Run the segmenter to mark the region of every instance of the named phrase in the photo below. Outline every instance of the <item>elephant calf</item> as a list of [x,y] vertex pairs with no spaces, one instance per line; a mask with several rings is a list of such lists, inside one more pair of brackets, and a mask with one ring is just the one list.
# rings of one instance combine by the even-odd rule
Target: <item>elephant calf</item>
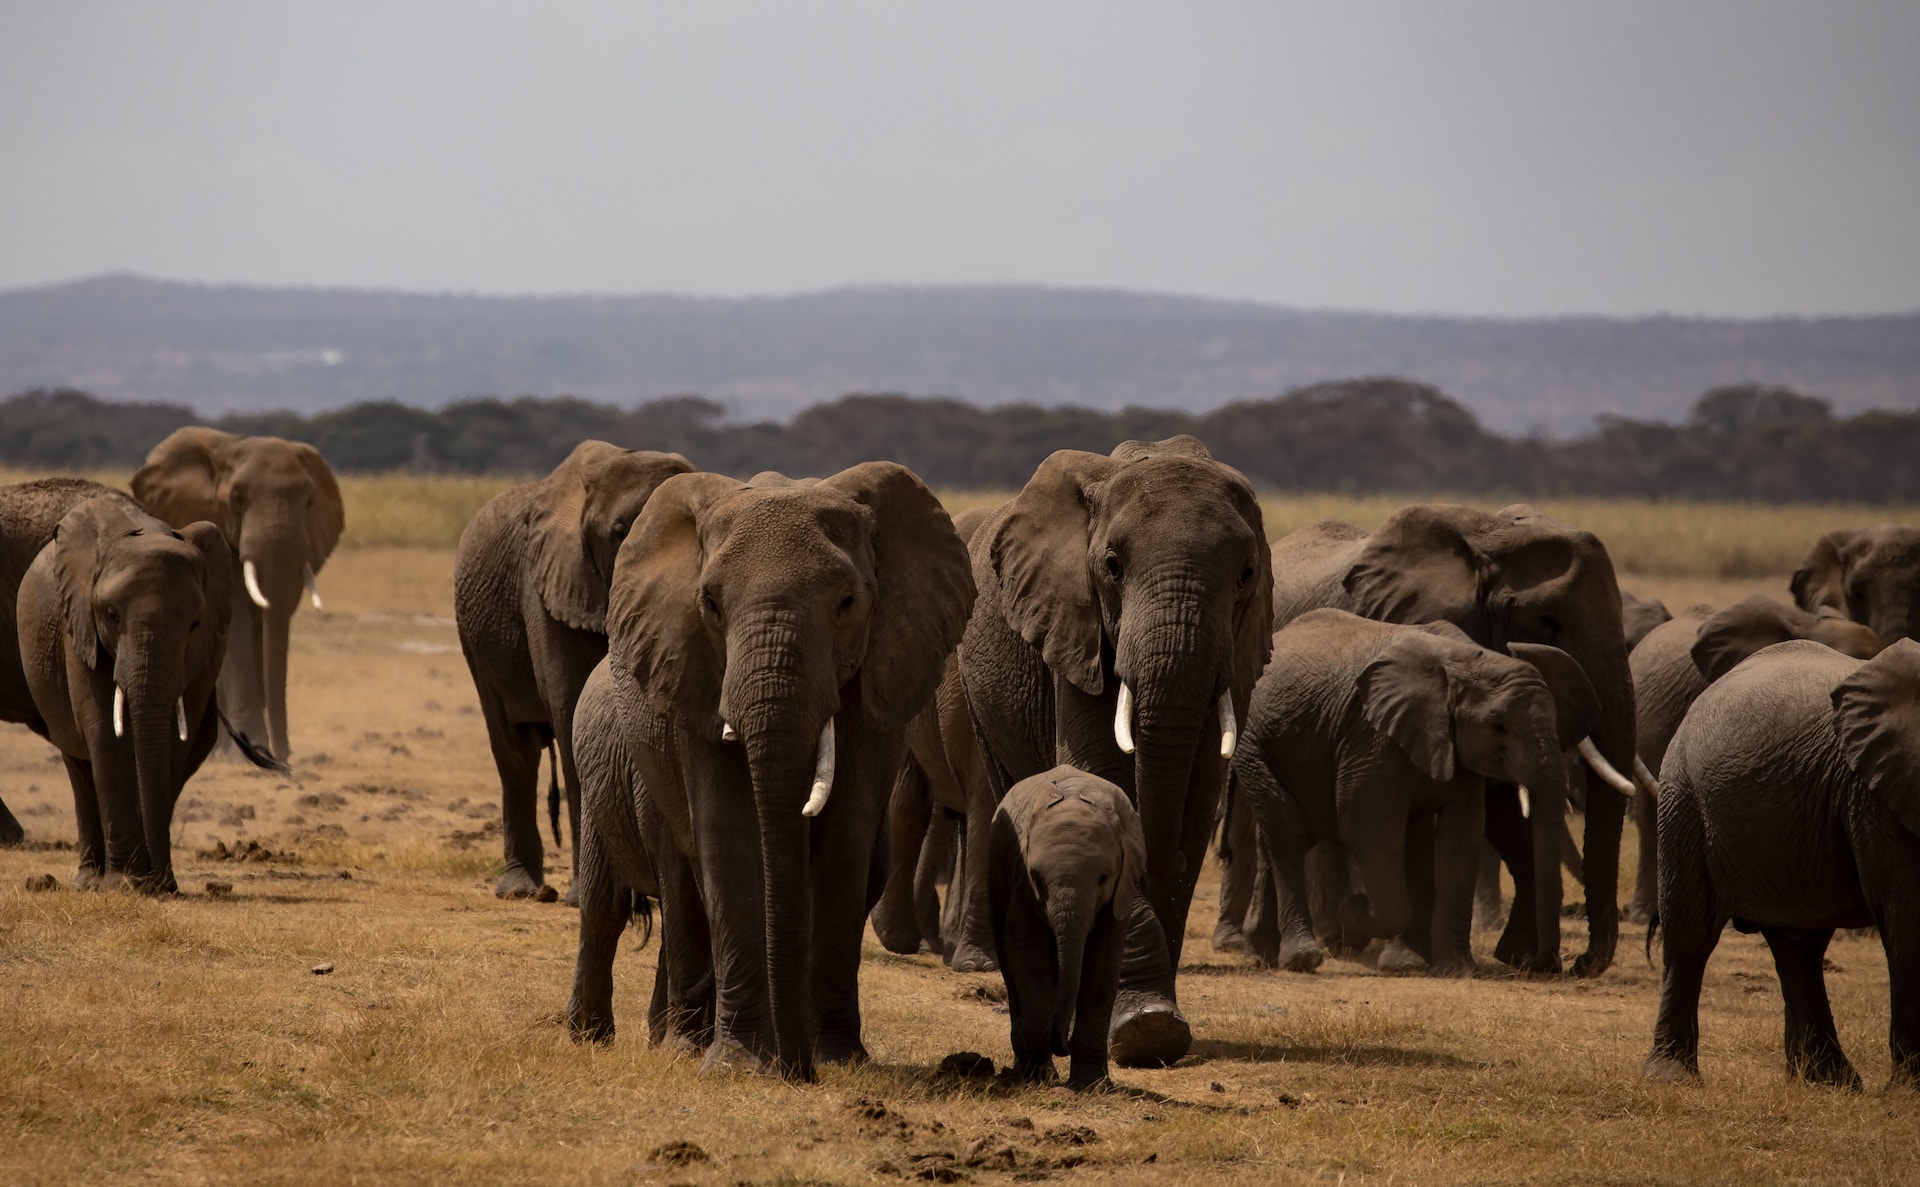
[[1118,985],[1126,930],[1145,865],[1145,844],[1138,815],[1119,786],[1064,764],[1016,784],[998,806],[990,827],[988,877],[994,945],[1008,993],[1014,1065],[1020,1076],[1041,1081],[1054,1078],[1053,1055],[1070,1056],[1069,1086],[1086,1089],[1108,1077],[1108,1032]]
[[1823,957],[1835,928],[1878,926],[1889,966],[1893,1081],[1920,1081],[1920,643],[1902,639],[1865,663],[1810,641],[1790,641],[1764,649],[1709,686],[1695,701],[1667,750],[1659,809],[1659,915],[1665,960],[1658,1020],[1643,1074],[1657,1080],[1698,1076],[1698,1006],[1705,968],[1726,923],[1764,935],[1773,955],[1784,1001],[1786,1054],[1789,1073],[1813,1081],[1858,1086],[1859,1077],[1840,1047],[1824,984]]

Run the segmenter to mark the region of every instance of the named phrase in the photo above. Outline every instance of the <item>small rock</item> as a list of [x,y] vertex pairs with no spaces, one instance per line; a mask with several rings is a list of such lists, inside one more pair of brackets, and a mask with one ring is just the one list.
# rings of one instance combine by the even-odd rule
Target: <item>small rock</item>
[[42,892],[55,890],[58,886],[58,881],[55,875],[48,873],[42,873],[28,876],[25,880],[25,889],[30,892]]
[[664,1166],[682,1167],[711,1161],[711,1157],[701,1146],[689,1141],[677,1140],[652,1149],[648,1157],[650,1161]]
[[338,871],[336,877],[342,880],[352,880],[352,874],[347,870],[343,869]]
[[1209,1091],[1216,1093],[1224,1093],[1225,1089],[1222,1083],[1217,1081],[1213,1081],[1209,1083]]
[[333,962],[329,961],[325,961],[315,965],[311,970],[312,974],[318,976],[324,976],[332,973],[335,967]]
[[216,880],[208,880],[205,884],[205,891],[210,898],[225,898],[231,895],[234,888],[231,882]]
[[557,901],[559,897],[558,891],[550,885],[542,885],[535,896],[536,901],[542,903],[552,903]]

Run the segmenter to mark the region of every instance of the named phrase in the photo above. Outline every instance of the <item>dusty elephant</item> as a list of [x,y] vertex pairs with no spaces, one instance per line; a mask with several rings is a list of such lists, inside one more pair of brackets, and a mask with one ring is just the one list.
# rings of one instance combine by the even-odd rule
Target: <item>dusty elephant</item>
[[1811,613],[1827,607],[1870,627],[1881,641],[1888,644],[1902,637],[1920,638],[1920,528],[1881,523],[1864,529],[1830,531],[1814,542],[1790,579],[1790,588],[1796,604]]
[[150,512],[178,528],[197,521],[211,521],[222,530],[236,563],[230,635],[220,679],[220,700],[234,729],[284,762],[291,755],[287,711],[287,663],[291,619],[305,591],[318,610],[321,603],[316,580],[344,529],[344,508],[338,485],[322,456],[310,445],[269,436],[245,437],[195,425],[177,430],[155,446],[131,481],[134,495]]
[[1260,507],[1244,475],[1216,461],[1190,436],[1154,443],[1124,442],[1108,457],[1071,450],[1050,455],[1018,495],[980,526],[970,546],[979,600],[959,653],[965,690],[996,797],[1022,779],[1065,763],[1103,777],[1129,791],[1148,839],[1144,894],[1132,920],[1111,1037],[1113,1058],[1124,1067],[1170,1063],[1189,1050],[1192,1032],[1175,999],[1175,980],[1188,910],[1247,699],[1270,650],[1270,569]]
[[231,554],[217,525],[201,521],[176,531],[117,492],[90,496],[68,509],[20,583],[16,613],[23,672],[39,717],[32,725],[60,750],[72,785],[78,829],[76,886],[127,885],[158,892],[174,891],[170,833],[173,808],[182,787],[211,749],[221,729],[214,694],[226,640],[232,578]]
[[[974,600],[965,551],[939,501],[908,469],[891,463],[866,463],[817,482],[762,475],[748,485],[717,474],[680,474],[660,484],[622,547],[608,603],[609,680],[618,696],[632,769],[633,820],[659,822],[646,836],[600,828],[592,797],[584,806],[579,880],[582,936],[569,1024],[577,1039],[603,1039],[613,1034],[610,967],[619,933],[621,894],[602,885],[633,865],[609,850],[638,840],[652,857],[661,880],[667,956],[681,984],[714,986],[706,1067],[745,1066],[810,1080],[817,1062],[864,1058],[857,982],[862,932],[883,880],[885,809],[914,718],[929,701]],[[704,933],[707,945],[680,942]]]
[[1007,989],[1015,1074],[1032,1081],[1054,1079],[1054,1055],[1069,1056],[1069,1086],[1093,1088],[1108,1079],[1108,1032],[1119,981],[1125,934],[1144,868],[1145,844],[1136,812],[1119,786],[1063,765],[1017,783],[998,806],[991,823],[988,883],[994,947]]
[[554,783],[563,787],[577,862],[580,812],[571,720],[576,700],[590,672],[606,653],[606,609],[616,554],[654,489],[667,478],[693,469],[679,454],[629,450],[600,441],[582,441],[546,478],[509,488],[482,506],[462,532],[454,561],[455,616],[462,648],[477,691],[500,783],[505,867],[494,888],[500,898],[548,895],[538,817],[538,769],[541,751],[552,743],[558,754]]
[[1567,787],[1567,754],[1591,729],[1598,701],[1581,668],[1559,648],[1514,642],[1511,656],[1475,644],[1448,623],[1417,627],[1382,623],[1333,609],[1304,614],[1273,636],[1273,661],[1256,687],[1233,774],[1258,824],[1256,836],[1276,883],[1280,932],[1279,964],[1302,973],[1318,968],[1323,956],[1309,913],[1306,857],[1316,843],[1334,842],[1357,864],[1366,892],[1339,903],[1337,922],[1346,946],[1362,947],[1373,938],[1392,940],[1381,967],[1453,974],[1473,972],[1469,926],[1487,778],[1527,787],[1537,871],[1542,871],[1536,950],[1558,950],[1559,850]]
[[1660,599],[1643,599],[1623,590],[1621,594],[1622,604],[1622,622],[1626,645],[1630,654],[1650,632],[1674,617]]
[[1891,1009],[1890,1043],[1895,1084],[1920,1081],[1920,643],[1901,639],[1865,662],[1805,640],[1777,644],[1754,655],[1700,693],[1668,747],[1659,808],[1659,915],[1665,965],[1652,1049],[1642,1070],[1651,1079],[1684,1079],[1698,1076],[1699,1002],[1705,966],[1729,920],[1741,931],[1760,931],[1772,951],[1784,1001],[1786,1062],[1790,1074],[1813,1081],[1857,1086],[1860,1078],[1841,1050],[1824,983],[1823,957],[1835,928],[1878,926],[1887,958]]
[[[1800,638],[1820,643],[1857,659],[1871,658],[1881,647],[1872,630],[1825,607],[1813,614],[1759,594],[1717,611],[1703,604],[1686,608],[1677,618],[1649,633],[1629,658],[1636,691],[1636,743],[1643,769],[1658,777],[1671,738],[1700,692],[1754,653],[1773,644]],[[1633,806],[1638,833],[1639,864],[1628,919],[1643,924],[1653,917],[1657,892],[1657,803],[1645,786],[1636,789]]]

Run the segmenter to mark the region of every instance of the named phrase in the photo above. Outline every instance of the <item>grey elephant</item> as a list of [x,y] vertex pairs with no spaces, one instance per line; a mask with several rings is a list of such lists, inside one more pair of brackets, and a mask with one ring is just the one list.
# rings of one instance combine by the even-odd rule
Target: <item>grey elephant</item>
[[[816,1062],[864,1059],[857,978],[865,921],[884,880],[885,811],[914,717],[928,704],[973,603],[966,553],[938,499],[906,467],[876,461],[821,480],[792,481],[766,474],[747,484],[716,474],[679,474],[657,487],[621,549],[608,602],[609,676],[623,713],[607,726],[624,734],[633,774],[628,815],[658,824],[640,837],[660,879],[666,957],[680,985],[713,987],[706,1068],[756,1067],[801,1080],[813,1078]],[[581,948],[569,1026],[580,1040],[612,1035],[611,981],[600,970],[612,961],[621,893],[603,884],[633,877],[635,833],[602,826],[614,797],[586,794],[580,867]]]
[[[1595,535],[1518,504],[1491,514],[1457,505],[1419,504],[1401,508],[1370,534],[1347,522],[1323,521],[1301,529],[1273,544],[1275,628],[1313,609],[1335,608],[1394,623],[1450,622],[1483,647],[1506,652],[1517,642],[1559,647],[1579,665],[1598,698],[1598,717],[1577,751],[1601,779],[1588,783],[1583,859],[1589,922],[1589,945],[1571,966],[1577,975],[1598,975],[1611,963],[1618,940],[1618,859],[1625,808],[1633,788],[1634,694],[1625,648],[1621,598],[1608,551]],[[1515,786],[1489,782],[1485,830],[1519,887],[1558,887],[1558,878],[1535,874],[1537,831],[1523,813]],[[1551,933],[1535,894],[1519,894],[1494,952],[1515,968],[1558,970],[1558,952],[1542,950],[1539,941]],[[1255,873],[1237,859],[1228,869],[1229,883]]]
[[[1558,648],[1514,642],[1511,657],[1477,645],[1448,623],[1422,627],[1386,624],[1335,609],[1303,614],[1273,636],[1273,660],[1257,686],[1233,773],[1256,821],[1258,841],[1275,876],[1280,933],[1279,964],[1310,973],[1323,959],[1309,909],[1306,857],[1315,844],[1336,843],[1358,867],[1366,893],[1339,902],[1337,922],[1343,944],[1363,948],[1373,938],[1396,940],[1417,959],[1402,957],[1396,966],[1456,975],[1475,970],[1468,931],[1488,778],[1526,786],[1537,852],[1557,853],[1567,794],[1566,752],[1587,735],[1597,710],[1597,698],[1578,664]],[[1537,951],[1558,953],[1559,866],[1553,859],[1535,863],[1550,884],[1534,888],[1541,934],[1532,938]]]
[[1650,632],[1673,617],[1664,603],[1658,599],[1642,599],[1624,589],[1621,593],[1622,605],[1622,622],[1626,645],[1630,654]]
[[39,719],[29,723],[59,748],[72,785],[78,829],[78,887],[126,885],[161,893],[175,890],[170,835],[173,808],[182,787],[212,748],[221,728],[214,694],[226,641],[232,579],[231,555],[217,525],[201,521],[176,531],[117,492],[95,495],[70,506],[20,582],[16,611],[22,669]]
[[1791,577],[1790,586],[1796,605],[1813,613],[1825,606],[1870,627],[1881,641],[1889,643],[1900,638],[1920,638],[1920,528],[1886,523],[1865,528],[1827,532],[1811,546]]
[[1147,857],[1140,822],[1124,791],[1113,783],[1065,765],[1016,783],[998,806],[991,823],[988,883],[994,947],[1007,989],[1015,1074],[1029,1080],[1053,1080],[1055,1055],[1069,1056],[1069,1086],[1081,1090],[1108,1080],[1108,1032],[1119,980],[1126,931]]
[[317,578],[344,531],[344,504],[335,478],[319,452],[310,445],[269,436],[240,436],[200,426],[178,429],[153,448],[131,482],[134,495],[151,513],[178,528],[203,519],[220,526],[236,562],[231,620],[233,624],[220,681],[220,701],[236,730],[283,762],[291,755],[287,709],[287,667],[291,619],[305,594],[320,608]]
[[[1669,743],[1694,700],[1712,682],[1761,649],[1793,639],[1811,640],[1858,659],[1870,658],[1880,650],[1880,641],[1871,629],[1824,607],[1814,614],[1759,594],[1720,610],[1704,604],[1688,607],[1670,622],[1649,633],[1629,657],[1636,690],[1636,745],[1643,769],[1658,778]],[[1632,806],[1638,831],[1639,864],[1628,919],[1644,925],[1654,916],[1657,892],[1657,804],[1650,789],[1638,787]]]
[[1920,1079],[1920,643],[1900,639],[1869,661],[1857,660],[1810,641],[1791,641],[1764,649],[1715,682],[1699,695],[1668,747],[1659,808],[1659,917],[1665,961],[1658,1017],[1644,1075],[1660,1080],[1698,1076],[1699,1001],[1706,964],[1729,920],[1741,931],[1760,931],[1772,951],[1784,998],[1786,1060],[1790,1074],[1817,1082],[1857,1086],[1860,1078],[1841,1050],[1824,983],[1823,957],[1835,928],[1878,926],[1889,966],[1893,1081],[1911,1085]]
[[980,526],[970,546],[979,599],[960,650],[961,675],[995,796],[1022,779],[1065,763],[1108,779],[1129,792],[1148,840],[1144,895],[1132,919],[1111,1037],[1113,1058],[1124,1067],[1170,1064],[1190,1049],[1191,1030],[1176,1001],[1176,976],[1188,910],[1249,694],[1270,652],[1271,572],[1261,510],[1245,476],[1213,459],[1196,439],[1177,436],[1158,443],[1124,442],[1109,456],[1062,450],[1046,458],[1020,493]]
[[551,745],[558,751],[553,783],[564,788],[576,859],[581,821],[571,723],[574,706],[588,675],[606,654],[606,612],[615,556],[652,492],[666,479],[694,468],[682,455],[625,449],[590,439],[579,444],[547,477],[507,489],[482,506],[463,531],[455,554],[455,615],[461,646],[474,681],[500,782],[505,866],[494,887],[498,897],[558,897],[546,884],[538,815],[538,769],[541,751]]

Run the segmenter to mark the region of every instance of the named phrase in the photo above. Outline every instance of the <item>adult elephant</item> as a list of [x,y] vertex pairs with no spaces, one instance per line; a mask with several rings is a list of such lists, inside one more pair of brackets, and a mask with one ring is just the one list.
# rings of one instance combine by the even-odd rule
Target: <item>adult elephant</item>
[[[812,1079],[816,1062],[863,1058],[857,976],[865,920],[882,887],[886,799],[906,754],[910,724],[930,699],[974,600],[966,553],[940,503],[909,469],[874,461],[819,481],[762,476],[747,484],[715,474],[680,474],[659,485],[621,549],[608,603],[609,678],[626,711],[621,718],[635,776],[629,816],[660,822],[642,841],[655,858],[671,852],[687,873],[683,882],[660,862],[668,958],[686,985],[714,979],[713,1031],[705,1066],[761,1067],[798,1080]],[[580,973],[575,984],[588,987],[568,1010],[575,1037],[611,1035],[610,967],[621,893],[604,885],[632,864],[587,857],[622,834],[599,830],[591,795],[583,810]],[[711,938],[706,950],[675,940],[698,932]]]
[[1661,782],[1659,914],[1665,961],[1658,1018],[1644,1074],[1659,1080],[1698,1076],[1698,1005],[1706,963],[1729,920],[1741,931],[1760,931],[1772,951],[1784,998],[1786,1059],[1790,1073],[1810,1080],[1856,1086],[1860,1078],[1840,1048],[1824,985],[1823,956],[1835,928],[1878,926],[1890,974],[1892,1081],[1911,1085],[1920,1079],[1920,643],[1900,639],[1870,661],[1857,660],[1810,641],[1782,642],[1755,655],[1701,693],[1671,742]]
[[[1276,882],[1280,937],[1277,964],[1311,973],[1324,959],[1308,906],[1307,854],[1317,844],[1336,844],[1359,868],[1365,894],[1336,897],[1333,924],[1345,946],[1359,949],[1375,938],[1392,941],[1381,967],[1455,974],[1475,971],[1468,936],[1478,854],[1483,834],[1484,780],[1499,779],[1528,787],[1536,853],[1556,854],[1560,842],[1569,770],[1564,755],[1586,736],[1598,705],[1579,665],[1558,648],[1514,642],[1511,657],[1475,644],[1450,625],[1398,626],[1331,609],[1308,612],[1273,636],[1273,660],[1255,688],[1244,740],[1234,759],[1234,776],[1257,823],[1258,844]],[[1558,948],[1560,885],[1558,862],[1538,862],[1539,948]]]
[[454,570],[455,615],[461,645],[477,691],[500,784],[505,867],[494,888],[499,898],[558,897],[546,884],[538,815],[538,766],[542,749],[557,748],[556,786],[563,785],[577,864],[580,812],[571,720],[575,704],[590,672],[606,653],[606,613],[616,554],[653,491],[668,478],[694,469],[680,454],[624,449],[601,440],[581,441],[547,477],[502,491],[477,512],[459,537]]
[[[1655,780],[1660,775],[1669,743],[1696,698],[1709,684],[1764,647],[1791,640],[1811,640],[1858,659],[1872,658],[1881,648],[1872,630],[1825,607],[1816,615],[1759,594],[1717,611],[1705,604],[1688,607],[1670,622],[1651,631],[1629,657],[1636,693],[1636,739],[1638,760]],[[1639,864],[1628,917],[1634,923],[1649,923],[1655,912],[1658,883],[1657,803],[1648,786],[1637,787],[1632,806],[1638,831]]]
[[[1327,606],[1394,623],[1450,622],[1479,645],[1506,652],[1515,642],[1555,646],[1573,658],[1586,675],[1599,703],[1597,721],[1578,752],[1603,778],[1588,785],[1583,858],[1589,922],[1589,948],[1572,963],[1576,975],[1598,975],[1610,964],[1618,941],[1618,852],[1634,757],[1635,703],[1622,626],[1622,602],[1610,557],[1597,536],[1518,504],[1492,514],[1458,505],[1416,504],[1398,510],[1370,534],[1342,521],[1323,521],[1300,529],[1273,545],[1275,629],[1309,611]],[[1489,784],[1486,831],[1520,887],[1536,886],[1534,836],[1512,784]],[[1542,971],[1560,970],[1559,952],[1539,946],[1547,930],[1535,894],[1519,894],[1495,953],[1510,966]]]
[[203,521],[176,531],[116,491],[90,497],[70,506],[20,582],[16,612],[22,669],[38,716],[31,724],[60,750],[73,789],[78,830],[78,887],[128,884],[149,891],[175,890],[169,837],[172,812],[182,786],[211,749],[221,728],[214,693],[226,641],[232,579],[231,555],[217,526]]
[[344,510],[339,488],[323,457],[310,445],[269,436],[245,437],[199,426],[181,428],[156,445],[132,480],[132,492],[150,512],[178,528],[203,519],[219,525],[236,560],[238,578],[233,584],[232,630],[220,679],[220,700],[235,729],[285,763],[290,753],[286,695],[290,623],[304,587],[317,609],[321,606],[316,580],[344,529]]
[[1112,1055],[1123,1066],[1153,1066],[1177,1060],[1191,1046],[1190,1026],[1177,1007],[1175,982],[1188,910],[1240,721],[1271,646],[1271,573],[1260,507],[1242,474],[1214,460],[1198,440],[1183,435],[1155,443],[1125,442],[1109,456],[1063,450],[1046,458],[1020,493],[978,528],[970,549],[979,599],[959,652],[962,679],[996,800],[1018,781],[1065,763],[1125,788],[1138,810],[1147,844],[1144,896],[1131,918],[1120,992],[1112,1016]]
[[1791,577],[1790,587],[1797,606],[1813,613],[1825,606],[1871,628],[1881,641],[1889,643],[1903,637],[1920,639],[1920,528],[1885,523],[1864,528],[1829,532],[1814,542]]

